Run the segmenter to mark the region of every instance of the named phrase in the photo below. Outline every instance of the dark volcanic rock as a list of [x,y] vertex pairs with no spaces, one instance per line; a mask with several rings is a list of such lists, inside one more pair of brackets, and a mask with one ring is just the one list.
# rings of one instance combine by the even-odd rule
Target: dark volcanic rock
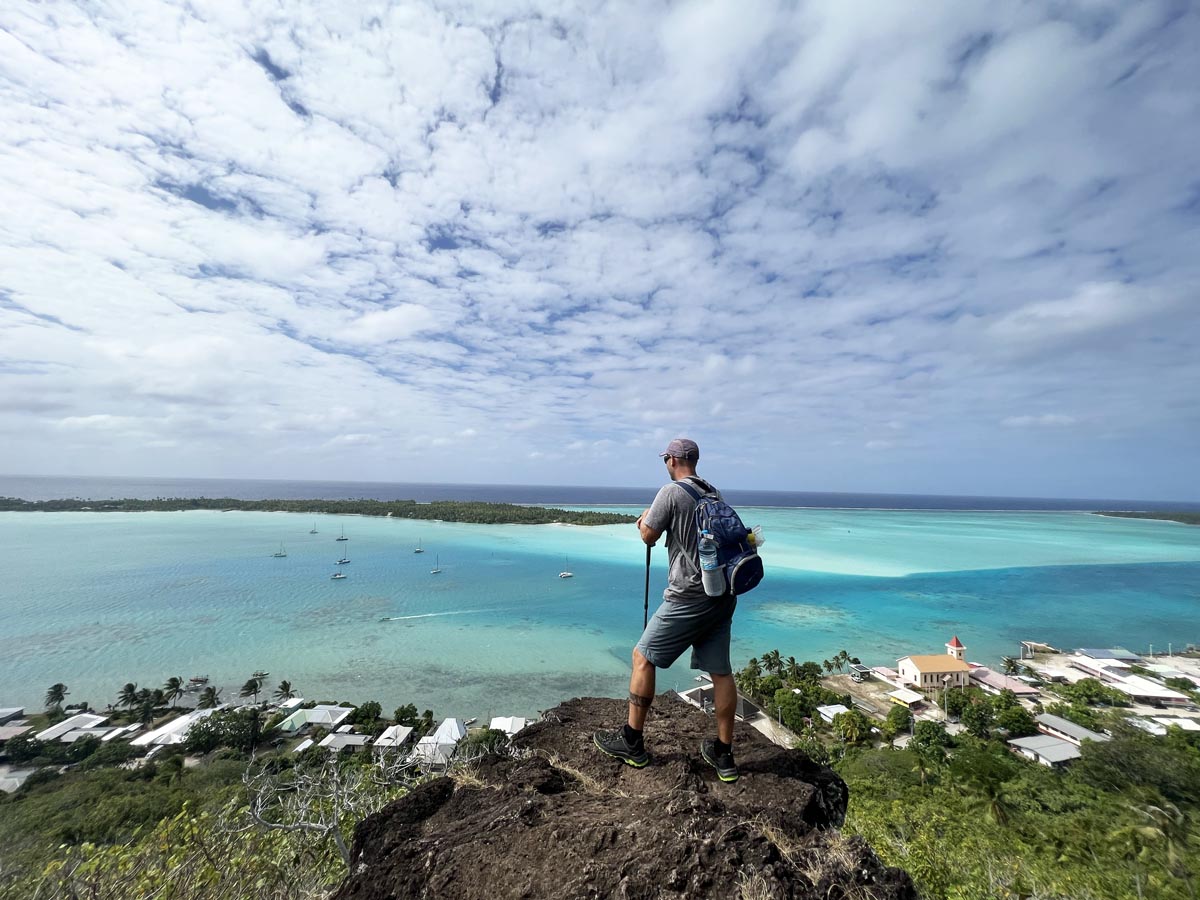
[[836,832],[844,817],[848,791],[838,775],[796,751],[777,748],[751,728],[739,724],[735,748],[742,777],[735,784],[723,784],[699,756],[699,742],[713,731],[712,719],[667,693],[657,698],[645,732],[653,764],[639,771],[601,754],[591,743],[594,729],[617,726],[626,716],[623,701],[587,698],[568,701],[516,736],[516,755],[486,757],[471,766],[470,775],[429,781],[361,823],[354,834],[352,873],[335,896],[339,900],[499,898],[754,898],[915,900],[916,893],[906,873],[883,865],[863,841]]

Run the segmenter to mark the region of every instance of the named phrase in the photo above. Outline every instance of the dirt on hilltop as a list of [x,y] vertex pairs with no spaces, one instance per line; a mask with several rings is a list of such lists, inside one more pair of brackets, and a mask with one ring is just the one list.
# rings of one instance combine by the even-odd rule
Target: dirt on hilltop
[[719,897],[764,900],[917,900],[907,873],[883,865],[864,841],[836,831],[846,815],[847,787],[835,773],[797,751],[778,748],[746,725],[737,725],[735,750],[742,777],[727,785],[699,757],[699,742],[713,732],[712,718],[668,693],[657,698],[645,733],[653,764],[639,771],[601,754],[592,744],[592,731],[622,723],[626,708],[624,701],[586,697],[565,702],[515,737],[515,755],[485,757],[464,770],[425,783],[361,823],[354,834],[352,872],[336,894],[336,900],[519,898],[602,898],[697,900]]

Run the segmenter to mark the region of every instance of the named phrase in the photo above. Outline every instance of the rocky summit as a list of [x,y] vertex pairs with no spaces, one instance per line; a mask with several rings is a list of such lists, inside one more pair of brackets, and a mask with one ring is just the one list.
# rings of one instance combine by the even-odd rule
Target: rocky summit
[[734,747],[742,777],[733,784],[722,783],[700,757],[699,744],[715,730],[712,718],[669,693],[657,697],[645,731],[652,765],[637,770],[600,753],[591,742],[594,730],[620,725],[627,706],[620,700],[585,698],[565,702],[516,736],[510,754],[485,757],[425,783],[358,825],[354,836],[352,872],[335,896],[340,900],[383,900],[387,898],[651,898],[705,900],[716,897],[750,900],[916,900],[916,892],[906,872],[883,865],[865,841],[839,833],[848,801],[846,785],[830,768],[814,763],[799,751],[780,748],[739,722]]

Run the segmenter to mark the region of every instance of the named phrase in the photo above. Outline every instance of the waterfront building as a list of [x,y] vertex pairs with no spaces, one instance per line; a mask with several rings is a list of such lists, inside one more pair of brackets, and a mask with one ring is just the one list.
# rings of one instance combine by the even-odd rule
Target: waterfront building
[[912,655],[898,659],[897,668],[901,686],[913,685],[919,689],[928,691],[946,687],[956,687],[965,688],[969,682],[970,667],[965,660],[965,647],[955,635],[946,645],[946,654]]
[[410,739],[414,729],[410,726],[400,725],[391,725],[376,740],[373,745],[376,750],[398,749],[406,745]]
[[999,673],[985,666],[973,666],[969,673],[970,680],[987,693],[998,695],[1004,690],[1009,690],[1020,699],[1036,700],[1039,695],[1038,689],[1019,679]]
[[[107,733],[108,729],[95,730],[108,720],[107,716],[88,713],[82,713],[67,718],[55,725],[42,731],[35,735],[36,740],[44,742],[58,740],[65,740],[72,732],[93,730],[94,737],[100,737]],[[77,735],[70,738],[70,742],[86,735]]]
[[502,731],[511,738],[528,725],[530,720],[522,717],[512,717],[493,717],[488,729]]
[[336,729],[346,717],[351,714],[354,708],[327,704],[319,704],[311,708],[298,709],[286,718],[277,726],[280,731],[287,732],[297,732],[305,728],[318,726],[332,730]]
[[187,734],[193,724],[221,710],[228,708],[228,704],[222,704],[215,707],[196,710],[192,712],[178,717],[157,728],[138,736],[129,742],[134,746],[159,746],[182,743],[186,740]]
[[409,758],[424,770],[443,769],[448,766],[457,748],[458,743],[466,737],[466,727],[462,720],[449,718],[442,721],[435,733],[421,737]]

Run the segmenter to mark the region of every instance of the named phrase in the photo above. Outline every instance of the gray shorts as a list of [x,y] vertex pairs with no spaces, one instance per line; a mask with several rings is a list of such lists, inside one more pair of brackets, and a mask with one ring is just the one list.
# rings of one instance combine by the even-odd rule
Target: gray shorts
[[657,668],[666,668],[672,665],[690,645],[693,649],[690,667],[714,675],[732,675],[730,656],[731,622],[736,604],[736,597],[729,596],[706,602],[686,603],[664,601],[650,620],[635,648]]

